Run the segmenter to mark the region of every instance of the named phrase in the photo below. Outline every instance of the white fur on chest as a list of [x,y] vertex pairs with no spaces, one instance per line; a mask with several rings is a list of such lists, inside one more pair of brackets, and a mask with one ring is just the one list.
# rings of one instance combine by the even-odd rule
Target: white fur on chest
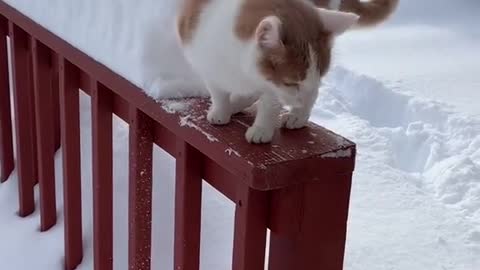
[[251,91],[256,87],[246,76],[246,72],[254,72],[246,59],[247,52],[252,43],[243,41],[236,37],[234,31],[237,18],[242,1],[222,0],[212,0],[208,4],[202,11],[197,25],[191,41],[184,45],[184,52],[187,59],[195,70],[200,74],[207,84],[214,84],[214,86],[231,93],[243,93]]

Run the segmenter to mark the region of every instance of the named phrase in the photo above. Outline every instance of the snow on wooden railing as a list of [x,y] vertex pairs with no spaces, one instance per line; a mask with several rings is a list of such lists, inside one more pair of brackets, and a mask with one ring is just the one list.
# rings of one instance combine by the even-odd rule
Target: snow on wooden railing
[[[182,100],[182,106],[173,106],[173,101],[157,102],[145,95],[140,89],[40,26],[0,0],[0,29],[3,40],[0,44],[0,127],[1,181],[6,181],[14,168],[10,98],[13,93],[16,134],[16,164],[19,187],[19,216],[27,216],[34,211],[34,186],[38,180],[40,193],[41,231],[47,230],[57,223],[56,209],[54,163],[54,154],[60,147],[63,155],[65,250],[66,270],[74,269],[83,259],[80,170],[79,88],[90,95],[92,100],[94,251],[94,270],[111,270],[113,265],[112,182],[112,113],[129,123],[129,269],[150,269],[152,204],[152,148],[155,143],[176,158],[175,232],[174,253],[174,269],[199,269],[202,178],[236,204],[232,270],[251,270],[264,269],[267,227],[271,230],[268,261],[269,270],[290,270],[342,269],[344,252],[351,180],[355,157],[355,144],[323,128],[312,124],[307,128],[296,131],[278,131],[272,144],[259,146],[246,143],[243,134],[252,119],[248,114],[235,117],[230,125],[223,127],[215,127],[207,124],[204,115],[209,102],[203,99]],[[9,88],[6,36],[11,43],[13,86]]]

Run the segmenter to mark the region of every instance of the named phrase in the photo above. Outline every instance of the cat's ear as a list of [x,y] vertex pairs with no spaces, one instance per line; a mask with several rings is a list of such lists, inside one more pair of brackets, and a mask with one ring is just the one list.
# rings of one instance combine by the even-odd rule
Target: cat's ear
[[255,34],[255,38],[259,47],[266,49],[276,48],[282,45],[281,36],[281,22],[279,18],[275,16],[268,16],[263,19],[258,25]]
[[353,13],[336,11],[324,9],[322,8],[318,8],[320,15],[322,21],[326,30],[334,34],[335,35],[339,35],[343,33],[358,22],[359,16]]

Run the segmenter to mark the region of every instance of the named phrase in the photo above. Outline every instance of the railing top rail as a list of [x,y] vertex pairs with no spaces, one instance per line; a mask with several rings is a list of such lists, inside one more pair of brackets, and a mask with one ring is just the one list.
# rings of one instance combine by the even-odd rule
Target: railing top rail
[[271,144],[253,145],[246,142],[244,135],[246,130],[253,123],[253,116],[249,114],[243,114],[235,115],[230,123],[224,126],[214,126],[207,122],[205,115],[209,104],[208,99],[195,98],[178,101],[186,104],[183,110],[176,112],[170,111],[168,106],[173,101],[159,101],[167,113],[163,118],[161,123],[168,123],[167,126],[181,126],[175,133],[184,138],[223,167],[247,182],[253,188],[263,190],[274,189],[311,180],[316,180],[327,177],[329,173],[351,173],[354,167],[355,145],[350,141],[324,128],[312,123],[306,128],[294,131],[288,130],[278,130],[275,135]]
[[312,123],[305,129],[294,131],[277,131],[272,144],[264,145],[252,145],[247,143],[244,138],[244,133],[247,127],[252,121],[252,117],[248,115],[235,116],[232,123],[223,127],[216,127],[209,124],[204,117],[209,101],[200,98],[184,100],[187,109],[177,112],[173,111],[168,106],[168,101],[158,102],[149,97],[139,88],[127,80],[39,25],[32,20],[2,1],[0,1],[0,13],[11,21],[93,78],[111,90],[117,95],[187,142],[228,171],[241,179],[252,188],[262,190],[275,189],[302,182],[325,178],[327,173],[350,173],[354,170],[355,150],[355,144],[348,140],[324,128]]

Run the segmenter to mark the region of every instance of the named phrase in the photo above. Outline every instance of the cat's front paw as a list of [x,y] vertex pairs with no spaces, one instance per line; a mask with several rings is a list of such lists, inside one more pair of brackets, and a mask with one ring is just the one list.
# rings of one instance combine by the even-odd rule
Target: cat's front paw
[[223,110],[215,109],[210,109],[207,115],[207,119],[211,124],[218,125],[225,125],[229,123],[230,122],[231,114]]
[[249,127],[245,135],[246,139],[249,143],[253,143],[258,144],[263,143],[267,143],[271,142],[274,134],[274,128],[259,126],[254,126],[256,125]]
[[299,113],[287,112],[281,116],[281,122],[282,126],[288,129],[299,129],[305,127],[308,123],[309,116],[304,114]]

